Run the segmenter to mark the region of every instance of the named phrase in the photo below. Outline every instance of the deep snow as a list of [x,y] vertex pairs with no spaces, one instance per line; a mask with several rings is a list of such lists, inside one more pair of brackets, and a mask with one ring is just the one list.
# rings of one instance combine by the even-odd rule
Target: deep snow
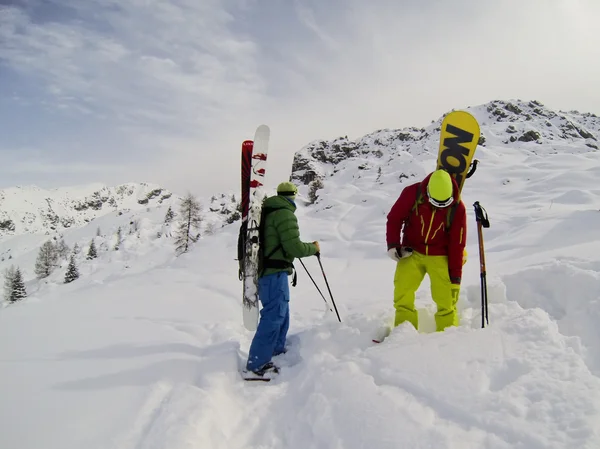
[[[600,154],[573,146],[553,155],[550,147],[529,142],[508,147],[492,140],[476,154],[481,163],[475,176],[466,182],[463,196],[469,215],[468,252],[460,301],[461,326],[435,334],[427,277],[418,293],[421,331],[400,325],[380,346],[370,342],[375,332],[392,318],[393,263],[385,256],[385,216],[403,185],[393,181],[409,164],[420,178],[435,165],[432,154],[383,161],[384,183],[376,181],[378,171],[345,169],[328,178],[318,203],[308,207],[300,199],[298,215],[304,241],[320,240],[323,265],[343,322],[337,323],[298,262],[299,286],[292,288],[290,352],[278,358],[283,373],[270,383],[244,383],[238,374],[253,336],[242,327],[241,284],[237,278],[236,246],[239,223],[227,226],[199,242],[191,253],[175,259],[171,240],[157,237],[164,210],[148,217],[139,236],[129,233],[120,251],[105,251],[94,262],[80,260],[82,277],[70,285],[61,285],[62,271],[41,284],[29,280],[30,298],[0,310],[0,448],[34,449],[315,448],[544,448],[600,448],[600,343],[599,318],[600,240],[596,236],[600,219],[597,175],[600,171]],[[481,330],[477,239],[472,205],[477,199],[488,211],[492,227],[484,231],[488,277],[490,326]],[[97,225],[64,234],[70,243],[88,241]],[[328,295],[315,257],[303,260],[324,293]]]

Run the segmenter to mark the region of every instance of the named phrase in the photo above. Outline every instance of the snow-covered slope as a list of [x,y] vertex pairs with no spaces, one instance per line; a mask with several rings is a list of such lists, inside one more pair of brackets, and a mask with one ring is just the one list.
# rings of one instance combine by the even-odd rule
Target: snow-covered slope
[[[252,337],[241,325],[241,284],[237,278],[236,250],[238,223],[215,230],[214,235],[202,239],[191,253],[175,259],[169,238],[155,238],[162,214],[151,220],[118,251],[107,250],[92,262],[82,262],[84,275],[72,284],[44,283],[25,300],[0,310],[0,447],[157,449],[202,448],[387,448],[560,449],[600,447],[600,307],[600,241],[598,237],[600,153],[593,148],[595,139],[563,135],[561,117],[598,139],[598,119],[581,114],[557,114],[554,134],[543,134],[543,118],[534,127],[542,143],[519,141],[535,120],[502,118],[494,110],[507,111],[507,104],[497,102],[472,109],[481,122],[485,145],[478,148],[479,169],[465,184],[463,199],[469,210],[468,252],[460,301],[461,327],[435,334],[427,277],[419,290],[420,333],[401,325],[379,346],[370,341],[382,324],[391,320],[394,264],[385,256],[385,216],[403,186],[433,169],[437,147],[433,134],[439,119],[422,140],[388,139],[388,145],[361,145],[360,153],[334,162],[314,162],[308,146],[299,154],[325,182],[316,204],[308,206],[306,185],[297,212],[304,241],[320,240],[323,265],[343,322],[338,323],[298,262],[299,285],[292,289],[290,351],[277,359],[283,368],[280,377],[268,384],[246,384],[238,377]],[[471,205],[479,200],[490,215],[491,227],[484,231],[488,279],[490,326],[481,330],[479,270],[475,226]],[[303,261],[326,296],[327,290],[315,258]],[[397,131],[380,131],[362,141],[396,135]],[[90,229],[65,230],[65,240]],[[511,101],[523,111],[535,106]],[[505,131],[512,124],[518,133]]]
[[141,210],[162,204],[171,197],[172,193],[158,186],[145,183],[135,184],[131,183],[113,187],[109,187],[101,185],[92,185],[46,190],[33,186],[17,187],[0,190],[0,232],[5,235],[17,235],[27,233],[50,233],[83,226],[96,218],[100,217],[112,212],[126,210]]
[[[0,190],[0,237],[24,234],[37,234],[52,235],[69,229],[80,228],[100,217],[121,212],[139,212],[164,206],[171,206],[176,210],[179,205],[180,197],[157,185],[145,183],[130,183],[111,187],[98,184],[61,188],[50,190],[41,189],[35,186],[21,186]],[[212,222],[220,221],[225,222],[231,221],[237,205],[235,195],[222,195],[202,198],[200,203],[209,207],[204,207],[205,215]],[[216,214],[221,214],[220,220],[212,216]]]
[[[20,267],[31,288],[38,289],[38,283],[35,279],[34,266],[39,249],[44,242],[64,240],[71,249],[76,245],[81,249],[76,256],[77,263],[87,264],[85,254],[92,239],[101,252],[111,252],[116,243],[117,233],[120,228],[125,246],[132,245],[144,252],[153,250],[152,240],[170,235],[178,222],[167,226],[164,223],[168,208],[178,215],[182,198],[156,185],[144,183],[130,183],[112,187],[93,185],[44,190],[34,186],[18,187],[0,190],[0,274],[12,265]],[[237,209],[239,204],[235,194],[221,194],[199,199],[202,209],[201,235],[209,235],[215,230],[240,218]],[[51,279],[60,280],[68,260],[63,259]],[[153,237],[140,240],[141,233]]]

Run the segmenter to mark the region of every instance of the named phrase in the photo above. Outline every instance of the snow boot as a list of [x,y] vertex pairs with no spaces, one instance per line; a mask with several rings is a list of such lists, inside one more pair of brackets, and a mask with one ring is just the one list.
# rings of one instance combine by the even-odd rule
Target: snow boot
[[268,382],[279,373],[279,368],[272,362],[268,362],[257,370],[253,371],[243,371],[242,374],[243,379],[247,381],[263,381]]

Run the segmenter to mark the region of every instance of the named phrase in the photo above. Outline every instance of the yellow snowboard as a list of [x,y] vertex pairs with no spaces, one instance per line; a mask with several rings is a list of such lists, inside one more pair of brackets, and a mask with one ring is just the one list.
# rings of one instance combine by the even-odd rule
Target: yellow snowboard
[[444,119],[441,126],[440,145],[436,169],[444,169],[454,177],[459,187],[459,192],[461,191],[475,153],[480,137],[480,128],[478,122],[470,113],[463,111],[455,111],[448,114]]

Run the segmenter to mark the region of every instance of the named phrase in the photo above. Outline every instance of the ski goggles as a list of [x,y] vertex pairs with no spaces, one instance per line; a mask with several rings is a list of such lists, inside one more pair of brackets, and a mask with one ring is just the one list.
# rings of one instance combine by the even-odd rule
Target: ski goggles
[[444,208],[449,206],[453,203],[454,199],[452,196],[451,197],[444,201],[438,201],[434,199],[431,197],[429,197],[429,202],[434,206],[438,208]]

